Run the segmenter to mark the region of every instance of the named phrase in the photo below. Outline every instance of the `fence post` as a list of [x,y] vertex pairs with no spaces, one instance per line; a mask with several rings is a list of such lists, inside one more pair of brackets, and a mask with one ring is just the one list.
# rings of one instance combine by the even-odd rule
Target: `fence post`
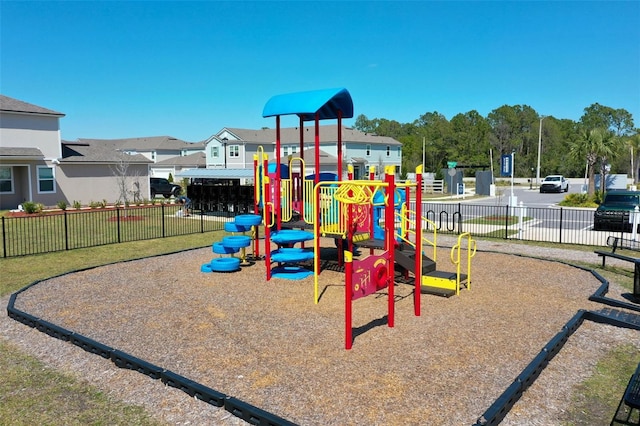
[[121,237],[120,218],[120,208],[116,207],[117,219],[117,242],[120,243],[121,243]]
[[162,234],[162,238],[165,238],[165,205],[163,204],[161,204],[161,224]]
[[5,222],[5,218],[6,217],[2,216],[2,230],[3,250],[3,257],[7,258],[6,241],[6,233]]
[[65,244],[65,250],[69,251],[69,245],[68,226],[68,219],[66,209],[64,212],[64,224]]
[[509,219],[509,204],[508,204],[504,207],[506,208],[505,221],[505,228],[504,239],[508,239],[508,235]]
[[563,209],[564,208],[560,207],[560,214],[559,233],[559,243],[562,243],[562,239],[563,221]]

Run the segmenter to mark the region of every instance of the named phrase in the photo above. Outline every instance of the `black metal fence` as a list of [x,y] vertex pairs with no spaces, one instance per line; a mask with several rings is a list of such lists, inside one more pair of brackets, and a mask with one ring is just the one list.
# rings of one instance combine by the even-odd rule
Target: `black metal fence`
[[[57,214],[32,215],[27,217],[3,217],[1,222],[2,258],[66,250],[125,242],[223,230],[224,222],[231,221],[234,216],[252,210],[253,196],[238,194],[238,196],[217,204],[202,205],[189,217],[178,217],[179,205],[167,205],[121,209],[98,209]],[[435,223],[439,233],[454,234],[469,232],[476,237],[485,237],[513,240],[534,241],[595,246],[605,246],[607,237],[613,234],[621,234],[626,227],[621,223],[619,227],[606,231],[593,231],[593,209],[517,207],[505,205],[477,205],[465,203],[428,203],[423,204],[423,215]],[[626,234],[625,238],[634,239],[637,234]]]
[[169,204],[167,205],[104,209],[96,209],[84,211],[68,211],[46,214],[35,214],[24,217],[1,217],[1,257],[11,257],[84,248],[133,241],[144,240],[223,230],[225,222],[231,221],[235,214],[231,212],[214,212],[196,211],[187,216],[181,216],[181,205]]
[[[598,231],[593,230],[594,209],[551,207],[545,208],[521,206],[495,205],[477,205],[465,203],[430,203],[423,203],[423,216],[434,222],[439,232],[459,234],[464,232],[468,232],[477,237],[487,237],[516,240],[597,246],[605,246],[608,235],[617,234],[622,234],[623,230],[631,228],[622,222],[608,230]],[[631,235],[627,234],[626,238],[635,238],[636,234]]]

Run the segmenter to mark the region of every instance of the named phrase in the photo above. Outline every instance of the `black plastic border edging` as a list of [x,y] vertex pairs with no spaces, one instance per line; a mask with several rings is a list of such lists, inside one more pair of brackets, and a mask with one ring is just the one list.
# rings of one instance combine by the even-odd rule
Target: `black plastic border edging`
[[[7,305],[7,313],[9,317],[29,327],[34,328],[50,336],[73,344],[88,352],[110,360],[118,367],[133,370],[143,374],[155,380],[160,379],[165,385],[174,387],[208,404],[218,407],[222,407],[232,414],[254,425],[279,426],[295,426],[296,424],[238,399],[224,394],[173,372],[162,368],[122,351],[110,347],[99,342],[27,313],[15,308],[15,303],[18,295],[45,280],[37,280],[10,295],[9,301]],[[139,258],[99,265],[67,272],[47,279],[46,280],[111,264],[140,260]],[[195,248],[151,256],[149,258],[199,249]]]
[[[571,336],[582,324],[586,320],[615,326],[640,330],[640,316],[612,309],[599,312],[580,310],[565,325],[560,332],[556,334],[542,350],[520,374],[515,380],[478,419],[473,426],[479,426],[498,425],[519,399],[525,390],[532,384],[549,362],[561,349]],[[606,305],[620,307],[640,312],[640,306],[605,297],[609,287],[609,282],[596,271],[561,260],[552,260],[518,254],[491,251],[496,253],[513,255],[560,263],[589,272],[602,284],[589,299]]]
[[282,419],[252,405],[232,397],[228,397],[225,401],[225,409],[234,415],[244,420],[253,425],[268,426],[284,426],[295,425],[295,424]]
[[[9,317],[58,339],[69,341],[87,351],[112,360],[116,366],[138,371],[154,379],[160,378],[166,385],[178,388],[189,395],[215,406],[224,408],[234,415],[254,425],[279,426],[289,426],[295,424],[240,400],[230,397],[168,370],[163,369],[126,353],[109,347],[101,343],[48,322],[15,308],[16,295],[41,282],[36,281],[11,295],[7,307]],[[640,330],[640,316],[619,311],[597,312],[580,310],[541,351],[502,394],[476,422],[473,426],[498,425],[525,391],[535,380],[548,363],[560,350],[572,334],[578,329],[585,319],[600,323]],[[640,311],[638,306],[605,297],[609,286],[609,282],[594,270],[559,260],[552,260],[518,254],[498,252],[492,252],[502,254],[508,254],[565,264],[589,272],[603,284],[589,299],[603,304]],[[59,275],[59,276],[99,267],[95,266]]]
[[160,379],[164,384],[178,389],[208,404],[218,407],[222,407],[234,415],[254,425],[279,426],[290,426],[296,424],[238,399],[212,389],[178,374],[155,365],[122,351],[110,347],[92,339],[26,313],[15,308],[14,304],[16,299],[14,294],[10,298],[7,310],[9,317],[30,327],[38,330],[50,336],[73,344],[88,352],[110,360],[118,367],[139,372],[155,380]]

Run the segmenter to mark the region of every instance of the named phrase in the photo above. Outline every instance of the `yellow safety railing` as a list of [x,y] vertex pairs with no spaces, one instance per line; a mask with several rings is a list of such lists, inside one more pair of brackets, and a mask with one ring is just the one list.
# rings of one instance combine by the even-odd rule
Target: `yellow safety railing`
[[459,235],[457,243],[452,247],[450,255],[451,262],[456,265],[456,295],[459,295],[459,291],[461,282],[461,256],[462,242],[465,237],[467,240],[466,246],[467,258],[467,279],[466,288],[470,290],[471,282],[471,258],[474,257],[477,250],[476,241],[472,239],[471,234],[467,232]]
[[[395,211],[395,218],[401,222],[400,233],[394,236],[406,242],[415,248],[417,239],[417,228],[418,224],[416,219],[412,219],[409,217],[416,217],[416,212],[407,208],[406,204],[402,206],[402,207],[400,212]],[[428,245],[432,247],[433,251],[433,259],[434,263],[437,259],[437,230],[435,222],[434,222],[423,216],[420,225],[426,224],[431,226],[433,230],[433,240],[429,240],[426,235],[425,229],[423,227],[422,245]]]
[[288,222],[292,219],[293,215],[292,200],[292,179],[281,179],[280,184],[280,192],[281,222]]
[[260,191],[254,191],[254,195],[256,204],[260,202],[261,194],[264,201],[265,189],[266,184],[265,177],[268,177],[268,170],[265,170],[263,166],[264,164],[264,160],[268,160],[268,156],[264,152],[263,146],[258,146],[256,155],[254,153],[254,159],[257,163],[256,165],[257,169],[261,171],[261,173],[258,177],[258,182],[255,182],[256,187],[260,184]]
[[388,185],[378,181],[340,181],[338,182],[321,182],[315,186],[314,191],[317,191],[319,199],[319,206],[315,206],[313,217],[320,219],[319,231],[321,236],[328,234],[338,235],[345,239],[349,228],[348,205],[355,205],[360,206],[373,204],[374,194],[381,188]]
[[312,179],[305,179],[303,176],[303,193],[304,207],[303,218],[306,223],[313,224],[315,223],[315,213],[314,209],[315,201],[314,191],[315,181]]

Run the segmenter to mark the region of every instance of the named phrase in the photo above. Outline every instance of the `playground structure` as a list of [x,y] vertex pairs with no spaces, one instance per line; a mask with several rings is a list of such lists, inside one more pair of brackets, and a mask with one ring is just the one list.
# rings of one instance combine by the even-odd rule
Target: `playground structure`
[[[347,89],[331,89],[276,96],[267,101],[263,113],[264,117],[276,116],[276,143],[274,161],[270,164],[262,146],[254,157],[254,212],[262,213],[239,215],[232,223],[225,223],[225,231],[240,235],[227,236],[212,245],[212,250],[221,256],[201,266],[201,272],[234,272],[247,265],[246,248],[253,244],[253,259],[259,259],[258,225],[265,225],[264,256],[267,281],[276,278],[298,280],[314,275],[314,303],[319,303],[319,277],[321,273],[321,238],[333,239],[338,250],[338,264],[345,269],[345,331],[346,348],[350,350],[352,342],[352,301],[387,288],[388,295],[388,327],[394,327],[394,286],[397,281],[414,284],[413,298],[415,315],[420,317],[420,295],[425,293],[445,296],[458,295],[462,286],[470,290],[471,278],[471,259],[476,251],[476,244],[469,233],[461,234],[451,251],[450,260],[456,267],[456,273],[436,270],[437,242],[437,226],[422,215],[422,166],[416,168],[416,182],[396,182],[394,166],[384,168],[384,180],[375,180],[375,167],[369,167],[369,180],[354,180],[353,166],[342,167],[342,118],[353,117],[353,105]],[[321,171],[320,156],[319,123],[320,119],[337,119],[337,173]],[[280,116],[289,114],[298,115],[300,122],[300,157],[289,156],[285,164],[280,161]],[[315,120],[314,145],[315,161],[310,174],[304,158],[304,124],[306,120]],[[369,255],[362,259],[354,259],[354,244],[361,248],[369,248]],[[431,258],[424,253],[424,245],[432,248]],[[313,242],[313,248],[305,247],[305,242]],[[465,263],[462,255],[463,247],[467,254]],[[430,229],[433,236],[428,237],[425,231]],[[462,270],[462,263],[466,264],[466,274]],[[413,201],[415,209],[408,208]],[[307,266],[313,260],[313,269]],[[251,229],[251,236],[244,235]],[[240,258],[233,256],[240,251]]]
[[[255,196],[256,211],[261,211],[265,230],[265,260],[267,281],[274,277],[296,279],[314,275],[314,301],[319,303],[320,247],[321,238],[333,238],[337,243],[339,264],[345,267],[345,307],[346,349],[351,348],[351,305],[353,300],[386,288],[388,292],[388,327],[394,327],[394,286],[397,279],[408,280],[413,274],[414,292],[414,314],[420,316],[420,293],[431,293],[445,296],[458,295],[461,287],[471,288],[471,259],[476,251],[476,244],[469,234],[461,234],[451,253],[451,261],[456,267],[455,274],[436,270],[436,225],[422,216],[422,167],[416,167],[417,183],[396,183],[394,166],[385,168],[384,180],[373,180],[374,169],[370,168],[370,180],[353,180],[353,168],[343,168],[342,141],[342,119],[353,117],[353,104],[347,89],[331,89],[274,96],[268,101],[263,110],[263,117],[276,117],[276,138],[274,163],[269,164],[267,156],[262,148],[254,158]],[[320,159],[319,120],[338,119],[336,174],[321,171]],[[285,164],[281,162],[280,124],[282,115],[298,115],[300,122],[300,157],[289,156]],[[308,175],[304,155],[304,121],[315,120],[313,172]],[[354,242],[361,248],[369,248],[369,256],[361,260],[354,259]],[[462,248],[466,250],[466,273],[462,273]],[[425,256],[423,245],[431,246],[433,250],[432,258]],[[299,265],[313,259],[313,271]],[[431,240],[424,235],[424,229],[433,229]],[[313,241],[313,251],[304,246],[306,241]],[[415,210],[409,209],[413,192]],[[272,251],[272,243],[278,246]]]

